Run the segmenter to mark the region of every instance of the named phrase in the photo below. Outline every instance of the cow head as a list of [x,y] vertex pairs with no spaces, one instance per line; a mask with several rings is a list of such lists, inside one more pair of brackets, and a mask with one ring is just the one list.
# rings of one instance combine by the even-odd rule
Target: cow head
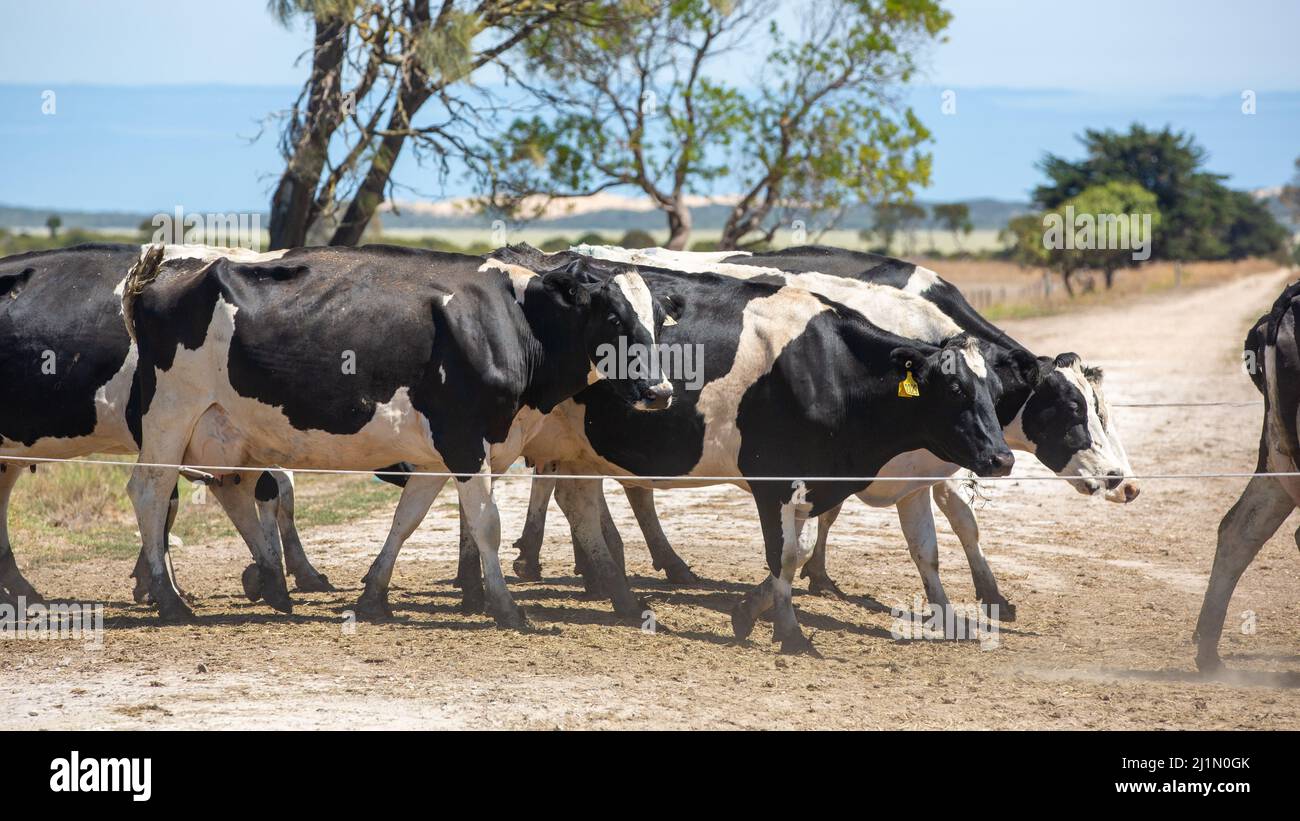
[[925,422],[927,448],[940,458],[969,469],[981,476],[1004,476],[1009,474],[1014,464],[1014,457],[1006,443],[995,410],[996,378],[988,368],[983,348],[972,338],[964,333],[945,341],[941,348],[907,346],[896,348],[891,352],[891,360],[901,381],[911,371],[916,382],[916,397],[899,397],[898,402],[915,403],[914,414]]
[[1008,431],[1015,447],[1032,452],[1041,462],[1060,476],[1081,477],[1069,481],[1079,492],[1090,495],[1103,494],[1110,501],[1128,503],[1141,492],[1137,481],[1128,477],[1132,471],[1103,392],[1101,369],[1083,366],[1076,353],[1064,353],[1053,359],[1045,357],[1039,360],[1038,376],[1028,400]]
[[550,302],[569,315],[575,342],[579,343],[587,371],[587,384],[605,380],[615,394],[638,410],[659,410],[669,407],[673,394],[672,382],[659,371],[656,345],[659,329],[679,310],[673,302],[656,298],[639,275],[631,267],[608,277],[589,270],[583,260],[576,260],[542,275],[539,285]]

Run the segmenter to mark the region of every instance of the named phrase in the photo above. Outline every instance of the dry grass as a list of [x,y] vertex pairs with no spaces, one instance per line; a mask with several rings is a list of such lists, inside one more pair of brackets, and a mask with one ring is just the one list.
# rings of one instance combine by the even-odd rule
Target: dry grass
[[1117,271],[1113,288],[1106,289],[1101,271],[1083,271],[1075,275],[1076,296],[1069,297],[1059,275],[1037,268],[1023,268],[1009,262],[989,260],[927,260],[921,257],[918,262],[935,270],[958,287],[975,308],[991,320],[1045,315],[1090,308],[1175,289],[1194,289],[1231,281],[1245,276],[1277,269],[1279,264],[1270,260],[1253,258],[1237,261],[1192,262],[1183,264],[1181,278],[1177,279],[1173,262],[1157,262],[1135,269]]
[[[126,490],[130,460],[122,459],[123,467],[77,464],[39,466],[35,475],[23,474],[12,495],[9,520],[10,534],[20,563],[27,568],[47,563],[74,561],[94,556],[127,557],[139,550],[138,528]],[[395,504],[399,489],[367,476],[298,475],[296,515],[300,528],[351,522]],[[174,531],[185,543],[199,544],[236,535],[233,526],[211,494],[195,494],[196,486],[182,479],[180,491],[181,506]]]

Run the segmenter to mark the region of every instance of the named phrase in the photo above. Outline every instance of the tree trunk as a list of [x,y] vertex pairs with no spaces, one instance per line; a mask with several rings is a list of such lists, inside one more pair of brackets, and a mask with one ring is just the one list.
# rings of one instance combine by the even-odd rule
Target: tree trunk
[[1073,272],[1068,270],[1062,272],[1063,283],[1069,297],[1074,298],[1075,294],[1072,281]]
[[1104,277],[1106,290],[1110,290],[1113,286],[1115,269],[1108,267],[1104,269]]
[[411,119],[431,94],[427,86],[413,86],[405,91],[398,106],[394,110],[390,119],[387,136],[381,141],[368,171],[330,241],[330,246],[354,246],[359,243],[369,222],[373,217],[382,201],[392,170],[406,139],[405,129],[409,128]]
[[270,207],[270,250],[283,249],[305,244],[308,228],[315,215],[313,206],[316,192],[327,156],[330,139],[343,117],[340,87],[342,62],[345,50],[344,22],[317,18],[315,25],[315,40],[309,98],[302,129],[295,141],[284,172],[273,195]]
[[692,229],[692,216],[688,207],[678,198],[674,205],[666,210],[669,228],[669,238],[665,247],[671,250],[678,251],[686,250]]

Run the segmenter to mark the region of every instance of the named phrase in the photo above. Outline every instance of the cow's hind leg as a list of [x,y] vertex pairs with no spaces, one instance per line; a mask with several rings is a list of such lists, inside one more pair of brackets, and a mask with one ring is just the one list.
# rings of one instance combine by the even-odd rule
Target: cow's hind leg
[[623,485],[624,491],[646,541],[655,569],[663,571],[668,581],[673,584],[685,585],[696,584],[701,580],[674,550],[663,530],[655,506],[654,491],[650,488]]
[[[275,610],[286,613],[292,613],[292,601],[289,595],[284,573],[283,554],[279,539],[278,524],[272,512],[259,510],[258,481],[263,472],[248,471],[234,476],[227,475],[220,484],[213,484],[212,492],[254,554],[255,568],[245,569],[245,588],[255,587],[263,600]],[[255,584],[250,577],[255,573],[259,579]]]
[[389,585],[395,562],[402,545],[422,522],[432,504],[447,481],[446,477],[418,475],[412,475],[403,488],[390,529],[380,553],[363,579],[365,589],[354,607],[357,617],[363,620],[374,621],[392,618],[388,600]]
[[8,514],[10,497],[14,486],[22,472],[22,466],[14,463],[0,463],[0,597],[13,600],[15,606],[19,597],[23,598],[28,603],[39,603],[44,601],[37,591],[20,572],[14,556],[8,530]]
[[[152,578],[145,550],[142,548],[137,558],[137,562],[129,578],[134,578],[133,599],[137,604],[153,604],[150,592]],[[178,483],[172,490],[168,505],[166,528],[166,540],[164,550],[169,553],[170,549],[170,535],[175,523],[178,512],[179,502]],[[173,584],[184,599],[192,602],[193,598],[180,589],[173,579]]]
[[842,507],[842,503],[822,513],[818,518],[818,526],[816,539],[811,556],[805,564],[800,575],[809,579],[809,593],[840,599],[847,598],[826,570],[826,553],[829,530],[840,514]]
[[[183,447],[172,449],[160,448],[156,451],[143,450],[140,462],[134,468],[127,488],[137,519],[150,581],[149,595],[159,610],[160,618],[165,622],[188,621],[193,619],[193,613],[182,599],[166,567],[167,527],[172,495],[180,473],[176,467],[153,467],[147,465],[177,463]],[[150,440],[147,432],[146,443]]]
[[519,554],[512,564],[515,575],[522,581],[541,581],[540,551],[544,538],[546,516],[550,500],[555,490],[555,480],[549,477],[556,473],[558,466],[554,461],[537,466],[534,470],[526,521],[523,531],[513,545]]
[[[331,592],[335,589],[326,576],[318,571],[308,559],[295,523],[295,489],[292,475],[285,471],[264,471],[258,482],[258,501],[259,513],[273,517],[276,523],[283,548],[286,572],[294,577],[296,589],[301,592]],[[265,486],[264,481],[274,486]]]
[[1009,622],[1016,620],[1016,608],[999,592],[998,583],[989,566],[980,546],[978,522],[971,507],[962,495],[957,481],[950,480],[933,485],[932,490],[934,500],[949,522],[960,541],[967,557],[977,597],[982,603],[986,612],[993,618],[992,607],[997,606],[996,619]]
[[952,638],[975,635],[968,629],[959,629],[950,601],[940,581],[937,536],[928,488],[922,488],[899,500],[896,507],[910,554],[921,576],[931,615],[936,622],[943,625],[945,636]]
[[485,596],[482,572],[482,565],[478,549],[466,520],[465,512],[462,505],[458,505],[459,525],[459,546],[458,571],[454,585],[462,590],[460,612],[467,614],[482,613],[485,607]]
[[501,627],[524,629],[527,625],[524,614],[514,601],[506,585],[499,558],[500,530],[499,512],[493,498],[490,464],[485,462],[482,472],[465,480],[457,479],[457,486],[466,524],[478,549],[485,582],[485,597],[487,610]]
[[1220,523],[1216,551],[1209,582],[1198,619],[1194,637],[1198,644],[1196,662],[1199,669],[1207,672],[1222,667],[1217,648],[1230,599],[1241,576],[1263,545],[1277,530],[1297,504],[1274,477],[1253,477],[1242,494]]

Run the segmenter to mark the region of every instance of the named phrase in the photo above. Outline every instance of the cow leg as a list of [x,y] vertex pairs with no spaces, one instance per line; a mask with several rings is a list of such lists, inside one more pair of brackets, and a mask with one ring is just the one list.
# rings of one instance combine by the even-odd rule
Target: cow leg
[[0,463],[0,598],[11,599],[16,606],[18,597],[24,598],[27,603],[39,603],[45,601],[32,585],[27,581],[18,568],[12,549],[8,529],[8,517],[9,501],[13,488],[22,472],[22,466],[14,463]]
[[1230,599],[1241,576],[1263,545],[1277,530],[1297,504],[1275,477],[1257,477],[1251,479],[1246,488],[1219,524],[1216,552],[1208,585],[1194,635],[1198,645],[1196,661],[1199,670],[1207,672],[1219,669],[1222,665],[1217,648]]
[[700,581],[699,577],[691,571],[689,565],[677,554],[663,531],[655,506],[653,489],[649,488],[624,485],[623,488],[645,539],[656,570],[662,570],[670,583],[682,585],[696,584]]
[[556,498],[570,524],[574,543],[586,560],[586,572],[584,578],[595,591],[610,597],[617,615],[622,619],[640,621],[645,605],[634,596],[625,575],[606,545],[601,513],[603,499],[600,479],[584,479],[559,481],[556,488]]
[[925,592],[931,612],[947,630],[950,619],[945,618],[951,604],[941,583],[939,573],[937,536],[928,488],[922,488],[898,501],[896,507],[909,552],[921,575]]
[[432,504],[447,481],[446,477],[411,475],[404,486],[387,536],[382,549],[363,579],[365,589],[354,606],[355,614],[360,620],[375,621],[392,618],[388,600],[389,585],[395,562],[402,545],[423,520]]
[[159,448],[155,450],[148,448],[149,435],[146,434],[146,448],[141,452],[140,463],[134,467],[127,489],[136,515],[150,579],[150,595],[159,610],[160,618],[165,622],[193,620],[193,613],[182,599],[167,570],[165,558],[168,535],[168,522],[171,497],[179,477],[179,469],[172,467],[152,467],[148,464],[166,464],[180,461],[176,454],[184,452],[183,442],[173,449]]
[[519,553],[512,566],[517,577],[524,581],[541,581],[540,551],[544,538],[545,523],[548,505],[555,490],[555,480],[549,477],[557,472],[558,466],[556,462],[549,462],[535,468],[530,494],[527,517],[523,532],[513,545]]
[[[138,604],[152,604],[150,589],[152,582],[152,576],[150,572],[146,554],[142,547],[130,577],[135,580],[133,591],[133,600]],[[172,490],[168,505],[166,528],[166,540],[165,553],[170,551],[170,535],[176,520],[179,504],[178,483]],[[184,598],[192,600],[186,593],[177,586],[178,590]]]
[[459,553],[457,578],[454,584],[462,590],[461,612],[467,614],[483,613],[485,605],[485,596],[481,562],[478,549],[467,523],[463,505],[458,505],[459,527]]
[[932,485],[932,495],[936,504],[944,514],[960,541],[968,560],[977,597],[982,602],[986,612],[991,615],[991,606],[997,606],[997,618],[1001,621],[1011,622],[1016,620],[1016,608],[999,592],[998,583],[989,566],[980,546],[978,522],[971,507],[961,493],[958,483],[954,479]]
[[[295,521],[295,489],[292,475],[284,471],[264,471],[259,480],[259,511],[274,518],[283,548],[286,572],[294,577],[296,589],[301,592],[331,592],[335,590],[328,578],[314,567],[306,555]],[[274,488],[263,488],[263,481],[273,482]],[[262,495],[270,495],[269,499],[263,500]]]
[[[278,524],[273,512],[259,508],[258,487],[261,471],[238,473],[238,479],[228,476],[219,484],[211,485],[212,492],[254,555],[255,566],[245,570],[245,587],[255,586],[263,600],[276,611],[292,613],[292,601],[289,595],[284,572],[283,554],[279,539]],[[255,574],[259,580],[253,584],[251,577]]]
[[481,473],[465,480],[457,479],[457,486],[466,524],[478,549],[485,583],[485,596],[487,608],[499,626],[518,629],[527,628],[527,623],[524,614],[514,601],[506,585],[499,558],[500,530],[499,512],[493,497],[490,464],[485,461]]
[[781,641],[781,653],[804,653],[815,656],[819,655],[809,640],[803,635],[793,608],[792,593],[794,576],[811,555],[812,547],[804,534],[811,505],[793,498],[784,500],[764,488],[756,488],[754,495],[761,523],[770,573],[766,580],[744,596],[731,613],[733,631],[739,640],[747,638],[760,614],[773,608],[773,641]]
[[800,575],[809,579],[809,593],[843,600],[847,598],[827,572],[825,567],[827,541],[830,528],[839,516],[842,509],[842,503],[824,512],[819,516],[816,539],[811,556],[803,568]]

